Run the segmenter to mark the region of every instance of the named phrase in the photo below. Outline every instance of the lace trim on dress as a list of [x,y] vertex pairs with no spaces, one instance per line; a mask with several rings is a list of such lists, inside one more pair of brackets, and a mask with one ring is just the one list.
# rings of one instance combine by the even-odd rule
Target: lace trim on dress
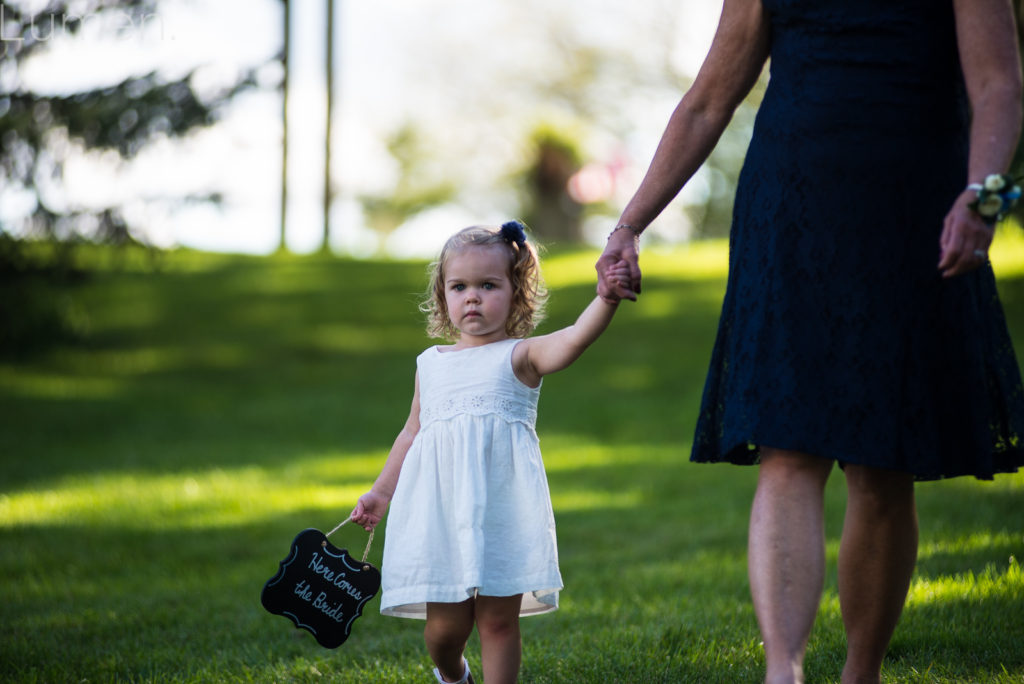
[[420,418],[421,426],[434,421],[449,419],[462,414],[479,415],[495,415],[509,422],[520,422],[532,425],[536,422],[537,412],[535,407],[510,398],[491,394],[465,395],[445,399],[429,406],[421,407]]

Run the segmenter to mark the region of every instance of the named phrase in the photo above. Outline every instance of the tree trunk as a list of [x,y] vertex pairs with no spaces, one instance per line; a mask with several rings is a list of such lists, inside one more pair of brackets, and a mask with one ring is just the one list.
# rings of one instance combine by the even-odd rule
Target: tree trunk
[[282,91],[282,154],[280,212],[280,230],[278,252],[287,251],[286,237],[288,192],[288,120],[290,49],[291,0],[283,0],[284,11],[282,61],[283,70]]
[[330,215],[333,196],[332,187],[331,162],[332,138],[332,122],[334,99],[334,71],[333,67],[334,55],[334,0],[326,0],[327,6],[326,31],[326,114],[323,199],[323,230],[321,246],[321,252],[330,252]]

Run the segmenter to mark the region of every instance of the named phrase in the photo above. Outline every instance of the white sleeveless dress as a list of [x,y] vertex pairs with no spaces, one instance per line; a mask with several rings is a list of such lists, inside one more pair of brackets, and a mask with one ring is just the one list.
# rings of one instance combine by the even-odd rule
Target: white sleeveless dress
[[426,602],[460,602],[479,594],[491,596],[523,595],[521,616],[555,611],[562,583],[558,565],[555,523],[535,426],[539,388],[526,387],[513,373],[510,356],[519,339],[510,339],[452,352],[432,346],[417,357],[420,398],[420,428],[404,460],[388,516],[382,566],[381,613],[398,617],[426,618]]

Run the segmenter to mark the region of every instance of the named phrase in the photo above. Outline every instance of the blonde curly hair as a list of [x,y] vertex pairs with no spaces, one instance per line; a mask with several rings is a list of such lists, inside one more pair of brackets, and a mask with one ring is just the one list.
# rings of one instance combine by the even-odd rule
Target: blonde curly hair
[[509,317],[506,321],[506,332],[510,337],[521,338],[528,336],[542,320],[548,293],[542,278],[537,250],[526,238],[523,224],[518,221],[511,221],[499,226],[473,226],[460,230],[447,240],[438,257],[429,267],[429,284],[426,295],[419,308],[427,317],[427,332],[432,337],[453,340],[458,338],[459,332],[450,319],[445,296],[445,268],[448,258],[455,253],[469,247],[500,245],[505,247],[509,256],[509,273],[512,289],[512,299]]

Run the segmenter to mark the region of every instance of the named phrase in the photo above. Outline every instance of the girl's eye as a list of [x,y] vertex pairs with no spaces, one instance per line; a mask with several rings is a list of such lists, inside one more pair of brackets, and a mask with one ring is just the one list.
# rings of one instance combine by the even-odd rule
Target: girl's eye
[[484,283],[482,287],[486,290],[491,290],[495,287],[493,283]]
[[462,284],[455,284],[454,286],[453,284],[453,289],[460,292],[464,290],[466,285]]

